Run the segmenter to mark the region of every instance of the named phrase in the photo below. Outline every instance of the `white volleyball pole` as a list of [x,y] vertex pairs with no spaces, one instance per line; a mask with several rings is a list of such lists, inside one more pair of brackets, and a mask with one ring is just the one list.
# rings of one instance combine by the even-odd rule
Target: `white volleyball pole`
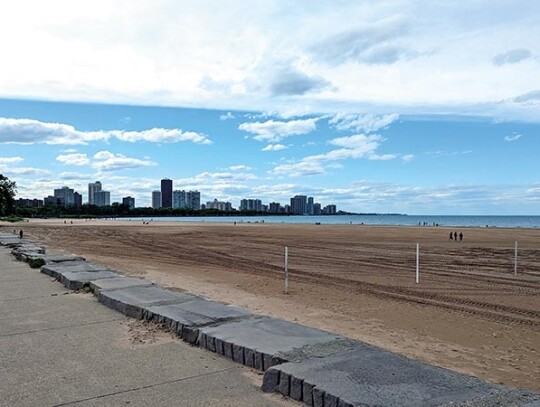
[[515,260],[514,269],[514,273],[517,277],[518,260],[518,241],[515,241]]
[[289,247],[285,246],[285,286],[284,290],[285,294],[288,294],[288,248]]
[[419,243],[417,243],[416,248],[416,284],[420,283],[419,282],[419,251],[420,247]]

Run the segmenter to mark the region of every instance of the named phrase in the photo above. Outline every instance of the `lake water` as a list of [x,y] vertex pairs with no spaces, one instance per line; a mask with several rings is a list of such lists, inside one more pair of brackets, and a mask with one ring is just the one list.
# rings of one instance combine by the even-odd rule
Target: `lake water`
[[[317,223],[326,224],[351,224],[407,226],[416,226],[425,222],[429,225],[437,224],[441,226],[499,227],[506,228],[540,228],[540,216],[437,216],[431,215],[427,216],[417,215],[335,215],[331,216],[239,216],[207,217],[146,217],[145,220],[152,220],[158,222],[222,222],[231,223],[235,222],[246,223],[274,223],[313,224]],[[144,218],[129,218],[140,221]]]

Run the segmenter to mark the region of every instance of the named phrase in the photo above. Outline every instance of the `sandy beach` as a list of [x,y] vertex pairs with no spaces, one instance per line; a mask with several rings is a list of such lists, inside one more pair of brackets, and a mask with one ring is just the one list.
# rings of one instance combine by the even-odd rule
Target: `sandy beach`
[[[32,220],[22,224],[2,224],[3,231],[23,228],[25,236],[54,250],[75,253],[124,273],[142,275],[149,279],[174,288],[194,292],[215,300],[244,307],[261,314],[273,316],[328,330],[382,347],[410,357],[507,385],[540,390],[540,230],[526,229],[419,227],[382,227],[355,225],[238,224],[155,222],[145,225],[138,221],[99,220],[95,221]],[[289,248],[289,294],[283,294],[284,276],[284,246]],[[415,283],[415,243],[421,244],[420,283]],[[518,276],[514,276],[514,243],[519,242]],[[450,230],[464,233],[464,242],[449,241]]]

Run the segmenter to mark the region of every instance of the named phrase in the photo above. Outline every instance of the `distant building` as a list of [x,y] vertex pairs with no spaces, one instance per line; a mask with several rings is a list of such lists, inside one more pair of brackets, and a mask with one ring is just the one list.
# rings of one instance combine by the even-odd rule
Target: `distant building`
[[214,201],[208,201],[206,204],[205,208],[208,209],[216,209],[222,211],[232,211],[232,204],[229,202],[219,201],[215,198]]
[[76,192],[74,192],[74,205],[77,207],[81,207],[82,205],[82,195],[80,193]]
[[162,194],[160,190],[154,190],[152,193],[152,208],[157,209],[162,207]]
[[251,211],[262,212],[262,203],[260,199],[243,199],[240,201],[240,205],[239,210],[242,211]]
[[44,206],[57,206],[64,205],[64,204],[61,199],[55,196],[48,196],[44,198],[43,203],[44,201]]
[[172,208],[173,206],[173,181],[169,179],[162,179],[161,182],[161,207],[168,208]]
[[291,213],[295,215],[304,215],[306,212],[307,201],[307,197],[304,195],[297,195],[290,199],[290,201]]
[[309,215],[314,215],[314,198],[312,197],[308,197],[307,202],[306,209],[306,213]]
[[336,205],[331,204],[326,206],[325,206],[323,210],[323,213],[327,215],[332,215],[336,214]]
[[275,214],[280,213],[282,209],[280,203],[275,202],[271,202],[269,205],[268,210],[269,213],[273,213]]
[[16,206],[19,207],[41,207],[44,205],[44,201],[40,199],[28,199],[20,198],[15,201]]
[[110,193],[109,191],[105,191],[101,191],[95,192],[94,197],[94,201],[96,206],[101,206],[99,207],[105,206],[109,206],[110,204]]
[[201,206],[200,199],[200,192],[195,190],[193,191],[188,191],[186,195],[186,202],[188,206],[189,209],[196,210],[200,210]]
[[188,208],[187,199],[187,194],[185,190],[176,190],[174,191],[173,192],[173,208]]
[[291,213],[291,209],[290,205],[287,204],[283,206],[283,210],[282,212],[286,214],[290,214]]
[[74,193],[76,192],[72,189],[66,186],[63,187],[58,189],[54,189],[54,196],[58,199],[60,200],[60,204],[66,206],[74,206],[75,204],[75,198]]
[[96,181],[95,183],[89,183],[88,186],[88,204],[91,205],[96,205],[95,198],[95,194],[96,192],[100,192],[102,189],[102,185],[100,181]]
[[320,203],[314,203],[313,208],[313,215],[320,215],[322,214],[321,205]]
[[131,197],[132,196],[122,197],[122,204],[130,209],[134,209],[135,207],[135,198]]

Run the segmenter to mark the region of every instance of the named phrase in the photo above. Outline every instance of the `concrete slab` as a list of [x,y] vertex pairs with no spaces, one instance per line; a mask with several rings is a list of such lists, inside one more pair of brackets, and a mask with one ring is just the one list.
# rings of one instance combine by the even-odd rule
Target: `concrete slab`
[[41,272],[54,278],[60,278],[61,273],[72,272],[81,272],[104,271],[112,271],[104,266],[94,264],[83,261],[69,261],[71,262],[54,263],[45,265],[41,267]]
[[200,298],[195,299],[177,304],[150,306],[143,311],[143,318],[167,325],[183,339],[188,342],[194,344],[197,342],[199,335],[199,327],[205,326],[227,320],[253,317],[253,314],[243,308],[230,306]]
[[296,358],[301,358],[304,348],[312,346],[331,345],[335,342],[344,340],[340,336],[324,331],[285,321],[267,317],[259,317],[240,321],[222,323],[216,326],[201,327],[198,341],[200,346],[214,352],[221,354],[247,366],[264,371],[274,365]]
[[133,277],[128,277],[121,276],[112,278],[92,280],[89,284],[89,289],[97,295],[101,290],[112,290],[121,289],[138,286],[151,286],[155,284],[143,278]]
[[106,270],[100,270],[98,271],[65,272],[60,273],[60,282],[67,288],[71,290],[79,290],[84,288],[88,286],[91,281],[110,278],[119,277],[119,274],[112,271]]
[[[263,383],[263,391],[277,392],[314,407],[326,407],[331,406],[342,407],[365,406],[412,407],[459,406],[478,407],[482,406],[511,405],[519,406],[536,399],[534,394],[526,391],[512,390],[488,383],[476,378],[418,362],[368,345],[357,343],[353,348],[321,358],[313,358],[295,363],[287,363],[273,367],[265,372]],[[496,405],[495,400],[504,401]]]
[[138,319],[143,319],[143,309],[152,305],[164,305],[178,303],[188,301],[198,297],[185,293],[177,292],[154,286],[141,286],[139,287],[133,287],[115,290],[103,290],[98,293],[98,300],[110,308],[112,308],[128,316]]
[[40,258],[44,260],[46,264],[50,264],[77,261],[79,262],[87,260],[82,256],[70,255],[54,255],[38,254],[33,255],[29,255],[25,256],[27,261]]

